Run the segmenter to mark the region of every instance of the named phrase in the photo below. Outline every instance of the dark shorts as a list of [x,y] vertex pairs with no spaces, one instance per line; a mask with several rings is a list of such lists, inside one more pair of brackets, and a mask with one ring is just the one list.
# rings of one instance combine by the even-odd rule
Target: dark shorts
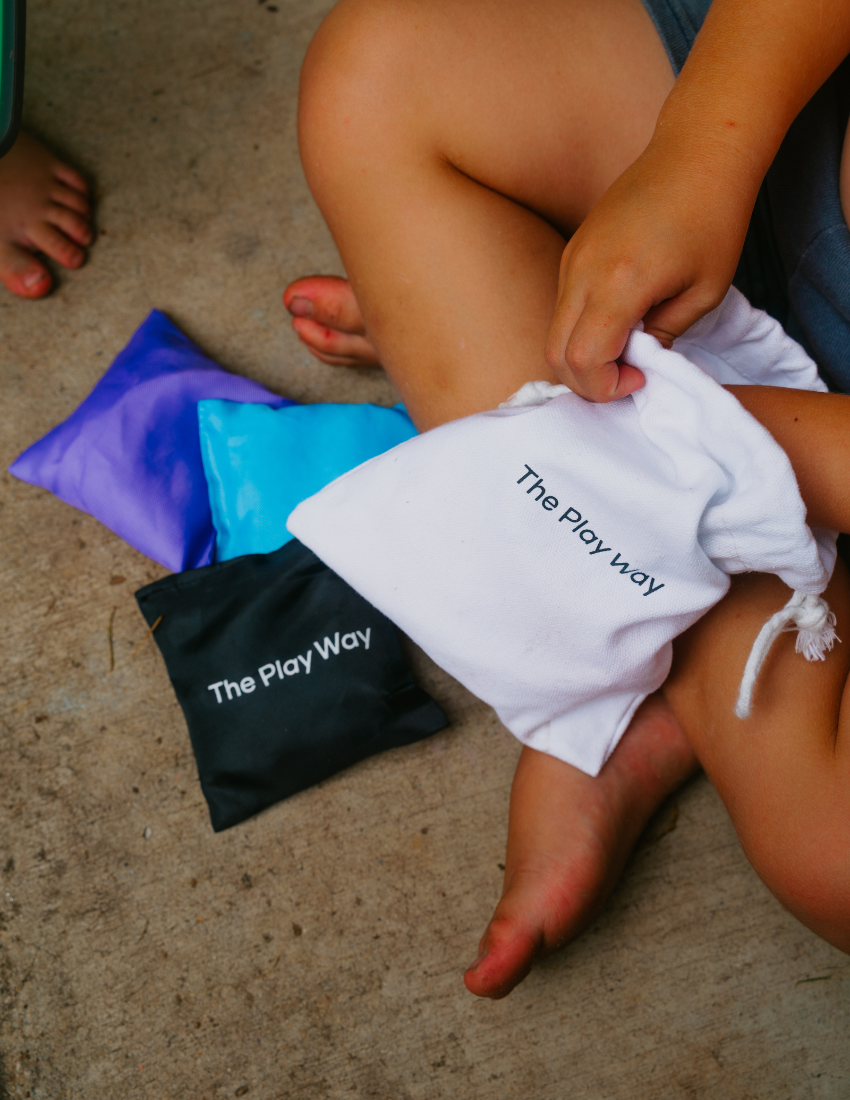
[[[825,380],[833,388],[850,394],[850,235],[840,205],[839,172],[844,135],[850,113],[850,59],[846,59],[805,107],[790,128],[760,190],[734,282],[753,304],[775,316],[815,359]],[[710,0],[642,0],[662,39],[675,74],[679,74],[710,5]]]

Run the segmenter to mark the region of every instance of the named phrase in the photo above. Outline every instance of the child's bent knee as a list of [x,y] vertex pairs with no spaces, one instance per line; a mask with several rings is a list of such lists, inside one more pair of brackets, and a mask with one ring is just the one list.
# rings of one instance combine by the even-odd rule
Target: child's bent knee
[[424,52],[412,7],[404,0],[344,0],[333,9],[320,28],[309,49],[302,68],[299,105],[299,132],[302,154],[308,174],[318,161],[324,164],[352,164],[352,157],[373,156],[382,145],[389,145],[409,130],[414,109],[415,69]]

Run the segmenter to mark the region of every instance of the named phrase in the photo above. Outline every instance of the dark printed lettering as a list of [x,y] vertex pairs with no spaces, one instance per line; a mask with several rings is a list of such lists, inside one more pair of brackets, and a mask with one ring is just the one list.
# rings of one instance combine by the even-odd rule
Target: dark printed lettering
[[[612,552],[614,548],[603,545],[603,540],[589,526],[589,522],[577,508],[571,506],[557,518],[559,523],[566,521],[572,525],[571,529],[588,548],[589,556]],[[643,594],[648,595],[665,587],[663,582],[656,583],[656,579],[637,567],[633,567],[617,551],[608,564],[619,569],[621,575],[628,576],[635,585],[642,588],[648,581],[648,588]],[[530,477],[537,478],[525,491],[527,495],[535,494],[535,500],[540,503],[545,511],[554,511],[558,506],[558,498],[547,494],[542,478],[532,467],[525,463],[525,472],[516,484],[521,484]],[[339,652],[339,634],[336,634],[334,642],[325,637],[323,646],[314,641],[314,646],[323,658],[327,660],[329,648],[335,654]],[[353,635],[344,635],[342,642],[344,649],[353,648],[356,643],[348,639],[353,639]]]
[[543,485],[542,479],[537,479],[539,480],[526,490],[526,494],[531,494],[535,490],[539,488],[539,495],[535,498],[538,502],[546,492],[546,491]]

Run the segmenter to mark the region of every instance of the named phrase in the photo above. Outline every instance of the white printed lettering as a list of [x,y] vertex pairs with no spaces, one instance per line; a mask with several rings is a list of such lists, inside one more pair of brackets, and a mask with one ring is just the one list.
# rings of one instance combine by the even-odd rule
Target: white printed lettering
[[280,679],[284,679],[284,673],[279,659],[276,659],[275,663],[277,670],[278,675]]
[[355,633],[349,633],[342,636],[341,643],[343,648],[347,650],[351,650],[359,647],[359,643]]
[[364,648],[368,651],[370,643],[371,628],[367,628],[365,635],[364,633],[358,630],[357,633],[360,639],[362,639],[364,643]]
[[233,696],[231,692],[235,692],[236,697],[240,697],[241,693],[240,686],[236,683],[232,683],[226,679],[224,680],[223,685],[226,692],[228,700],[231,700]]
[[290,676],[298,674],[300,670],[297,658],[293,658],[286,661],[283,666],[285,675]]
[[247,676],[240,681],[240,686],[243,693],[248,694],[252,693],[256,687],[256,683],[253,677]]
[[304,665],[305,673],[309,675],[310,671],[312,658],[312,650],[308,650],[306,656],[298,655],[298,661]]
[[262,681],[264,687],[268,687],[269,682],[276,674],[275,664],[266,664],[258,669],[258,674]]
[[324,660],[327,660],[329,651],[333,651],[334,655],[339,655],[339,632],[336,632],[333,641],[325,635],[324,642],[324,646],[322,646],[315,640],[313,644],[317,651]]
[[216,697],[218,704],[222,703],[222,699],[220,689],[223,685],[223,680],[214,684],[208,686],[207,690],[211,690],[215,692]]

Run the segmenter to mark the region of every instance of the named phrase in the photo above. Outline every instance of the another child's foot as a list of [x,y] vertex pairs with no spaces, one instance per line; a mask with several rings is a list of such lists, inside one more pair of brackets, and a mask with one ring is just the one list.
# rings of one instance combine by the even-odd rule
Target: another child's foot
[[565,945],[590,923],[619,877],[635,843],[660,802],[691,775],[698,765],[695,755],[663,697],[654,694],[640,707],[628,730],[598,777],[594,778],[546,754],[524,748],[512,787],[506,866],[502,897],[479,945],[479,957],[465,975],[465,985],[473,994],[494,998],[506,996],[528,973],[535,958]]
[[377,353],[368,336],[354,293],[348,280],[332,276],[309,276],[295,281],[285,289],[283,303],[293,316],[293,328],[307,348],[323,362],[336,366],[367,367],[380,365]]
[[13,147],[0,161],[0,280],[12,293],[25,298],[40,298],[48,292],[52,282],[50,273],[34,253],[43,253],[67,268],[79,268],[85,260],[85,249],[93,239],[87,183],[79,173],[56,158],[29,134],[20,133]]

